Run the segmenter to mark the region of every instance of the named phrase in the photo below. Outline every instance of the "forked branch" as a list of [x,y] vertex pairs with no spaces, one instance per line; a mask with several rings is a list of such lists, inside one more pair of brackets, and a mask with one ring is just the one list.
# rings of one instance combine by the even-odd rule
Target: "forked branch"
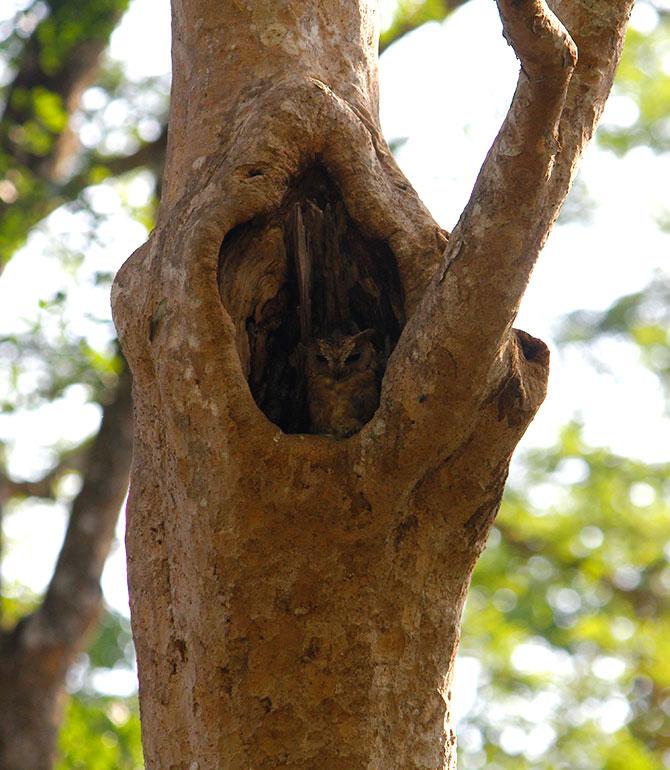
[[[524,347],[510,331],[531,271],[568,190],[573,167],[598,118],[612,82],[631,2],[603,5],[603,17],[591,24],[578,3],[561,3],[575,29],[598,28],[597,46],[584,34],[587,60],[582,66],[577,87],[570,84],[577,64],[577,47],[569,33],[543,0],[498,0],[505,35],[521,62],[521,72],[509,112],[483,165],[471,195],[446,249],[444,263],[425,293],[424,300],[402,336],[387,374],[380,416],[395,434],[387,437],[412,453],[425,452],[429,465],[462,445],[473,430],[480,404],[511,376],[532,377],[536,384],[524,389],[528,393],[542,394],[538,376],[546,377],[547,355],[536,346],[539,357],[525,365],[523,355],[511,355],[510,342],[523,354]],[[519,404],[528,421],[539,404]],[[558,137],[568,131],[571,141],[562,148]],[[571,120],[579,126],[580,141],[568,125]],[[511,361],[519,361],[522,371],[511,373]],[[595,62],[594,47],[600,47]],[[571,114],[563,115],[567,104]]]
[[[481,170],[470,199],[440,261],[441,231],[393,164],[374,128],[374,120],[316,77],[293,73],[276,80],[251,101],[240,101],[231,116],[225,142],[182,169],[181,199],[172,201],[149,245],[137,253],[121,271],[115,284],[115,315],[131,359],[147,363],[147,386],[157,378],[175,413],[174,437],[183,442],[182,424],[194,408],[212,429],[212,441],[223,432],[229,445],[244,445],[255,435],[263,446],[278,433],[254,405],[236,354],[236,327],[219,297],[217,275],[221,244],[233,229],[277,215],[290,187],[305,169],[319,162],[337,186],[348,213],[365,236],[386,243],[394,253],[405,292],[407,324],[388,365],[379,413],[350,445],[356,462],[382,457],[401,467],[403,451],[432,465],[463,444],[474,428],[481,403],[512,377],[520,378],[527,397],[517,408],[528,422],[541,401],[548,360],[541,344],[524,345],[510,330],[531,271],[567,191],[574,163],[596,121],[612,81],[614,66],[604,70],[594,58],[578,3],[564,2],[560,7],[577,24],[589,55],[574,93],[570,85],[577,57],[575,42],[542,0],[499,0],[504,30],[521,61],[521,72],[510,110]],[[616,61],[631,2],[605,3],[599,25],[610,36],[597,38],[603,56]],[[584,138],[580,144],[573,131],[563,150],[559,139],[573,120]],[[148,287],[142,278],[159,271],[161,281]]]

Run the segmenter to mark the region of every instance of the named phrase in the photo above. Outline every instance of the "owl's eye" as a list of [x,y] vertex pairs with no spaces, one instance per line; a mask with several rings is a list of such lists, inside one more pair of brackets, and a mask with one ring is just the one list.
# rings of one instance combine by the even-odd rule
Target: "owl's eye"
[[360,353],[353,353],[348,356],[345,360],[346,365],[347,364],[351,364],[356,362],[360,359],[361,355]]
[[317,361],[319,361],[321,363],[325,363],[327,362],[327,358],[322,354],[321,353],[317,353],[315,356]]

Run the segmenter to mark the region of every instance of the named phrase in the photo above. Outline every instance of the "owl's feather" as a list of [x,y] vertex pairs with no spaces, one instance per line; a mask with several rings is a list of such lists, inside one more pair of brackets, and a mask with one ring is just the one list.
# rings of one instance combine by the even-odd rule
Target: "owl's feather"
[[309,414],[313,432],[341,437],[349,436],[358,431],[372,417],[379,403],[379,356],[373,344],[374,330],[366,330],[356,335],[344,335],[337,333],[326,339],[315,339],[307,345],[305,366]]

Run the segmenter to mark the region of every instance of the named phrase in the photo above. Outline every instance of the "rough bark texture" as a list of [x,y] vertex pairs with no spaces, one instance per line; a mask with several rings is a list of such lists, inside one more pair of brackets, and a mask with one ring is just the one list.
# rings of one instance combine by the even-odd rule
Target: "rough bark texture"
[[[126,492],[131,451],[132,429],[129,374],[126,370],[121,377],[115,399],[104,407],[101,428],[88,453],[84,464],[82,488],[74,500],[65,539],[44,600],[37,610],[23,619],[12,629],[0,631],[0,770],[50,770],[53,764],[57,732],[61,720],[67,672],[88,639],[88,635],[99,615],[102,603],[99,579],[112,542],[119,510]],[[20,493],[43,496],[51,494],[48,478],[45,484],[21,485],[4,480],[0,490],[8,495]]]
[[[144,743],[148,770],[399,769],[455,768],[455,738],[450,722],[451,673],[469,577],[498,507],[512,451],[544,397],[549,356],[543,343],[511,327],[530,271],[568,190],[577,159],[589,139],[610,88],[631,3],[627,0],[561,1],[556,16],[540,1],[499,0],[505,33],[522,61],[519,83],[509,114],[481,170],[470,201],[448,242],[394,163],[378,130],[375,19],[366,0],[208,2],[204,0],[174,0],[174,84],[166,176],[158,228],[116,277],[113,302],[117,327],[133,370],[136,426],[127,537],[133,626],[138,655]],[[402,292],[401,334],[387,362],[378,412],[360,432],[345,440],[283,431],[258,408],[251,391],[293,365],[290,353],[300,340],[301,312],[295,301],[302,247],[286,236],[296,209],[334,211],[304,180],[313,173],[324,176],[347,215],[346,235],[335,239],[343,262],[366,262],[347,248],[351,244],[398,279]],[[355,297],[377,297],[381,277],[362,270],[340,303],[358,328],[367,324],[391,338],[387,321]],[[318,231],[303,217],[304,243],[319,243]],[[312,295],[312,323],[329,315]],[[325,251],[316,245],[310,252],[317,263]]]

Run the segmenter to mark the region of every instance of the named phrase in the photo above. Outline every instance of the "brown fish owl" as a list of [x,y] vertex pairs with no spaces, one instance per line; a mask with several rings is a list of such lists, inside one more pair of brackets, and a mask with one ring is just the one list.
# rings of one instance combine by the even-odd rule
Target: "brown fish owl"
[[355,433],[372,417],[379,403],[379,356],[373,345],[375,330],[369,329],[355,335],[347,336],[337,332],[327,339],[315,339],[307,345],[305,367],[308,404],[311,426],[314,433],[346,437]]

